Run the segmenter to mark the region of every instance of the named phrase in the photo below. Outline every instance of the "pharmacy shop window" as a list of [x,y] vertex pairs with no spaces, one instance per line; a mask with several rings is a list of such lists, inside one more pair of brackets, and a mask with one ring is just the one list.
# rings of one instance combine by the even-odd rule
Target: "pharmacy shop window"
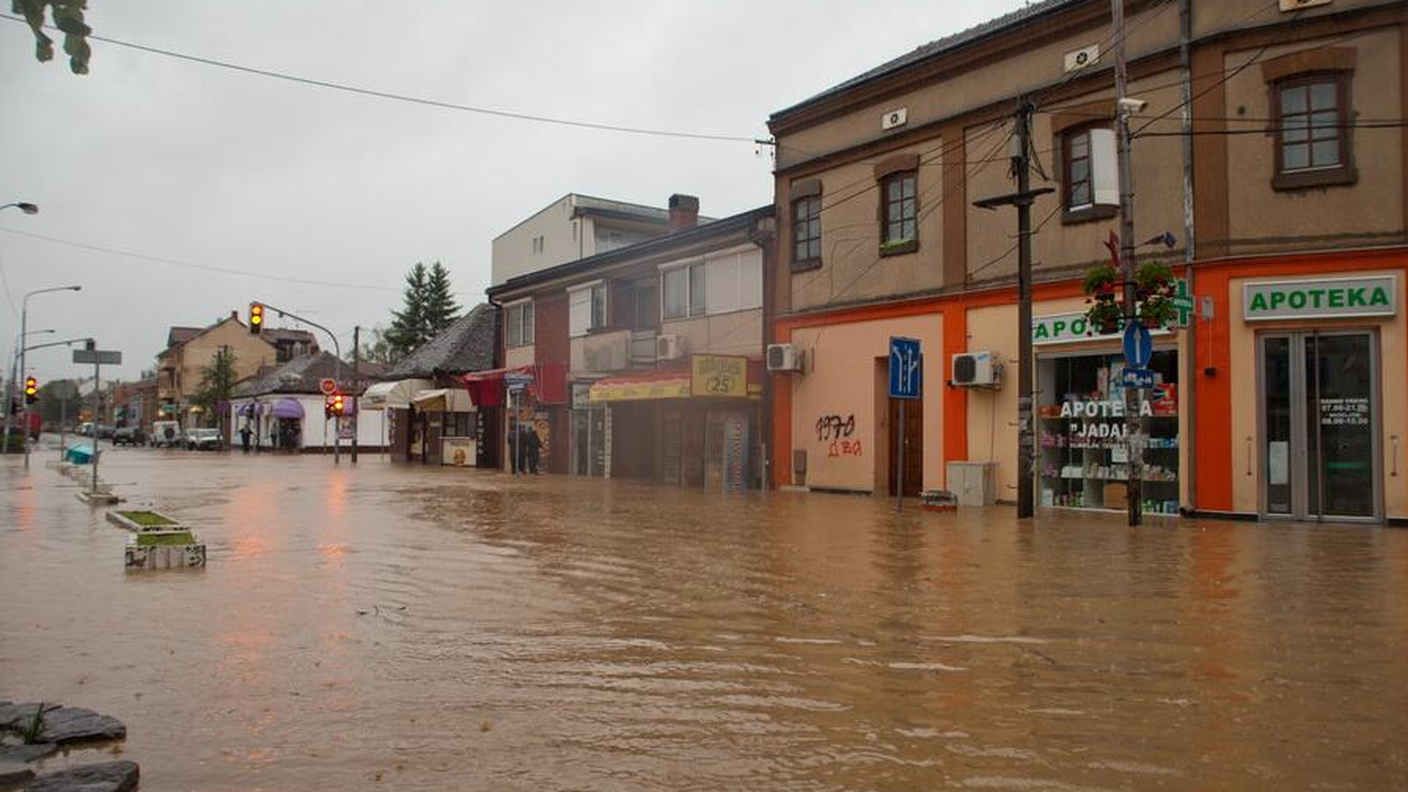
[[[1129,459],[1125,415],[1125,391],[1121,384],[1124,362],[1122,356],[1116,353],[1045,355],[1038,360],[1038,390],[1039,502],[1042,506],[1125,510]],[[1142,494],[1144,512],[1152,514],[1179,514],[1179,402],[1177,350],[1156,350],[1149,365],[1155,376],[1155,388],[1144,392],[1139,411],[1139,429],[1146,438]]]

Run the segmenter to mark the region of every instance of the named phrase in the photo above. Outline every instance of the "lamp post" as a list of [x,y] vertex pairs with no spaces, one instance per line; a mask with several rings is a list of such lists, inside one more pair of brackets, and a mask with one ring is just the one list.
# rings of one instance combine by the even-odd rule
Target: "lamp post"
[[[13,404],[12,398],[13,388],[13,364],[11,380],[6,382],[5,393],[6,398],[5,411],[4,446],[0,449],[0,453],[8,453],[8,442],[10,426],[13,417],[11,408]],[[38,214],[39,208],[36,204],[21,201],[8,203],[0,205],[0,211],[9,208],[15,208],[27,215]],[[23,347],[23,334],[21,334],[20,340],[15,348]]]
[[[82,285],[71,285],[69,286],[51,287],[32,291],[25,294],[22,302],[21,321],[21,339],[25,335],[27,324],[27,305],[30,298],[40,294],[64,291],[81,291]],[[24,453],[24,465],[28,470],[29,462],[28,423],[28,404],[26,401],[22,413],[22,430]],[[25,359],[25,347],[21,343],[19,366],[19,376],[26,376]],[[8,435],[5,442],[8,448]],[[28,213],[33,213],[26,210],[20,208]],[[7,422],[7,436],[9,426]]]

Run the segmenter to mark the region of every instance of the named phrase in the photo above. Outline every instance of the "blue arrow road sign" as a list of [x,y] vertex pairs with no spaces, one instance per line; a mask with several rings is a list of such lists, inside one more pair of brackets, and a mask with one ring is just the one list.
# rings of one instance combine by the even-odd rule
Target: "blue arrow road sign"
[[1139,321],[1133,321],[1126,325],[1123,337],[1123,351],[1126,363],[1130,368],[1143,369],[1147,367],[1151,359],[1152,353],[1152,337],[1150,331]]
[[889,394],[891,398],[904,399],[919,399],[922,393],[922,358],[920,340],[901,337],[891,337],[890,342],[889,375]]

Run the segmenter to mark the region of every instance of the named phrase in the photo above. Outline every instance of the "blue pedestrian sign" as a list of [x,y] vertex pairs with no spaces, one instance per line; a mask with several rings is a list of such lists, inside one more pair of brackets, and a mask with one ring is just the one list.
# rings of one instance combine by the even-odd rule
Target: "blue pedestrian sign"
[[889,371],[889,397],[899,399],[920,399],[922,394],[922,358],[920,340],[902,337],[890,337]]
[[1123,352],[1127,366],[1134,369],[1145,369],[1151,360],[1153,349],[1153,342],[1150,330],[1137,320],[1127,323],[1123,337]]
[[1127,368],[1123,370],[1122,385],[1127,388],[1146,390],[1154,388],[1155,383],[1155,372],[1149,369],[1139,368]]

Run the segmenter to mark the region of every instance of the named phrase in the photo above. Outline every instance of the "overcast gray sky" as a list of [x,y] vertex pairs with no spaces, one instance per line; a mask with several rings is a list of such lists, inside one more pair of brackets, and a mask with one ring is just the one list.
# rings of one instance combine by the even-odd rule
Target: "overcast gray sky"
[[[204,325],[257,299],[304,313],[338,332],[349,350],[352,325],[387,324],[405,270],[418,261],[443,261],[466,308],[483,298],[493,236],[571,190],[659,206],[674,191],[698,194],[704,214],[723,216],[771,201],[770,155],[751,144],[664,139],[552,126],[394,102],[248,75],[95,42],[89,76],[73,76],[61,51],[48,65],[33,60],[33,36],[23,24],[0,19],[0,203],[26,199],[42,206],[39,216],[0,212],[1,344],[7,359],[18,330],[21,295],[35,289],[78,282],[83,292],[36,296],[30,303],[30,329],[56,329],[55,339],[90,335],[126,356],[119,374],[130,379],[151,366],[170,325]],[[765,137],[767,115],[916,46],[1014,9],[1020,0],[695,2],[386,2],[289,0],[90,0],[88,19],[96,34],[247,66],[449,102],[622,125]],[[76,374],[66,350],[32,352],[30,370],[44,381]],[[271,277],[203,271],[18,235],[16,231],[161,259],[260,273]],[[366,288],[313,285],[280,278],[355,284]]]

